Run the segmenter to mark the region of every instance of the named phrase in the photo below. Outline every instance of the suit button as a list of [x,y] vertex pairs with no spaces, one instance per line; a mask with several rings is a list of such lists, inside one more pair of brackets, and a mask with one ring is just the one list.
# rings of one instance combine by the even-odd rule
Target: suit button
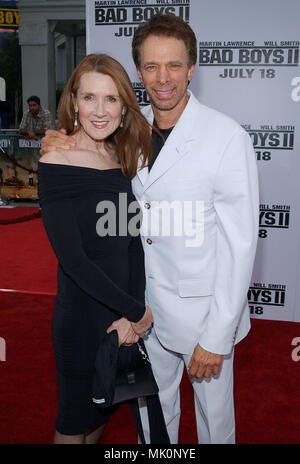
[[236,338],[238,329],[238,325],[235,330],[234,335],[232,341],[234,345]]
[[146,209],[150,209],[151,205],[149,203],[145,203],[144,206]]
[[145,241],[150,245],[152,244],[152,240],[149,238]]

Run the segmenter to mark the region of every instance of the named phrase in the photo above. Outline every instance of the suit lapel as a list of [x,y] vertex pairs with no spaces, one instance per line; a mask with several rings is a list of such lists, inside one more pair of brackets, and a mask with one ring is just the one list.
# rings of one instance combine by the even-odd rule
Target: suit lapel
[[144,167],[144,168],[140,170],[138,168],[137,174],[139,179],[143,186],[145,185],[147,178],[149,174],[148,167]]
[[[144,186],[143,191],[147,189],[159,178],[187,153],[187,146],[188,142],[194,139],[193,132],[193,126],[195,122],[195,115],[196,107],[195,103],[196,101],[191,92],[189,92],[190,98],[185,109],[176,125],[169,136],[165,144],[161,150],[149,174],[148,173],[148,167],[138,172],[139,177]],[[151,109],[147,108],[147,112],[144,113],[151,125],[153,122],[153,114]],[[147,173],[143,172],[147,169]]]
[[144,185],[144,190],[148,189],[151,185],[169,169],[170,169],[172,165],[176,163],[186,152],[184,149],[186,142],[182,139],[180,144],[174,142],[169,139],[173,134],[174,128],[165,145],[164,145],[159,154],[150,172],[146,178]]

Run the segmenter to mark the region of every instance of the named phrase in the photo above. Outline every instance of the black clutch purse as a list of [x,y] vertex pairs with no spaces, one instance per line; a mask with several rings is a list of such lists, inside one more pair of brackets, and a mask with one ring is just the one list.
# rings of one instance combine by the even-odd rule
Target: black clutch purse
[[115,384],[115,390],[112,404],[116,404],[122,402],[127,401],[134,398],[151,396],[158,393],[158,388],[155,380],[153,374],[150,361],[144,347],[141,341],[131,346],[121,346],[119,349],[118,363]]
[[140,397],[146,397],[147,408],[148,412],[150,431],[150,444],[170,444],[169,438],[158,394],[158,387],[153,375],[151,365],[142,339],[137,343],[130,346],[118,346],[118,335],[116,331],[112,331],[111,333],[106,335],[98,348],[95,364],[95,372],[93,383],[92,400],[99,408],[109,408],[111,405],[113,410],[118,404],[128,401],[130,405],[141,441],[145,445],[145,440],[137,398]]
[[158,394],[158,387],[153,374],[151,366],[144,344],[142,340],[130,346],[118,346],[118,336],[116,331],[113,331],[107,335],[99,346],[95,364],[96,369],[93,382],[93,386],[92,401],[100,407],[104,408],[139,397],[145,397]]

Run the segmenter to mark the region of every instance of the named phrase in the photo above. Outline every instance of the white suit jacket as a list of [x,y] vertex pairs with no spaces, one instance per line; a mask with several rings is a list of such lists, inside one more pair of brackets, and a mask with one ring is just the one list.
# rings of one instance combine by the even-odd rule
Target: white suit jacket
[[[234,344],[246,336],[250,328],[250,322],[247,293],[251,277],[257,243],[259,206],[257,169],[255,155],[250,138],[240,125],[228,117],[203,105],[189,92],[190,98],[185,109],[162,149],[149,174],[147,167],[139,171],[132,183],[134,193],[142,208],[143,216],[142,238],[145,254],[146,284],[146,300],[153,312],[155,331],[162,344],[167,348],[183,354],[192,354],[197,343],[210,352],[221,354],[230,353]],[[149,122],[154,122],[151,106],[142,109]]]

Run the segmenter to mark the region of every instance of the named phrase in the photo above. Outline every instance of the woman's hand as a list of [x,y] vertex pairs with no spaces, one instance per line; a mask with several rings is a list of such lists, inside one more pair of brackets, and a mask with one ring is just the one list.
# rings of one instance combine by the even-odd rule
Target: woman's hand
[[153,318],[152,312],[149,306],[146,306],[146,310],[143,317],[136,323],[131,323],[132,327],[134,331],[139,337],[143,338],[143,337],[148,329],[152,327],[154,321]]
[[60,131],[50,130],[45,131],[45,137],[42,138],[42,144],[40,154],[43,155],[49,152],[55,151],[61,149],[67,150],[70,149],[75,148],[76,144],[74,137],[66,135],[66,129],[61,129]]
[[107,328],[107,333],[109,333],[114,330],[117,330],[119,342],[119,346],[124,345],[131,345],[134,343],[138,342],[139,338],[139,336],[134,332],[130,322],[125,318],[121,318],[121,319],[114,321],[108,329]]

